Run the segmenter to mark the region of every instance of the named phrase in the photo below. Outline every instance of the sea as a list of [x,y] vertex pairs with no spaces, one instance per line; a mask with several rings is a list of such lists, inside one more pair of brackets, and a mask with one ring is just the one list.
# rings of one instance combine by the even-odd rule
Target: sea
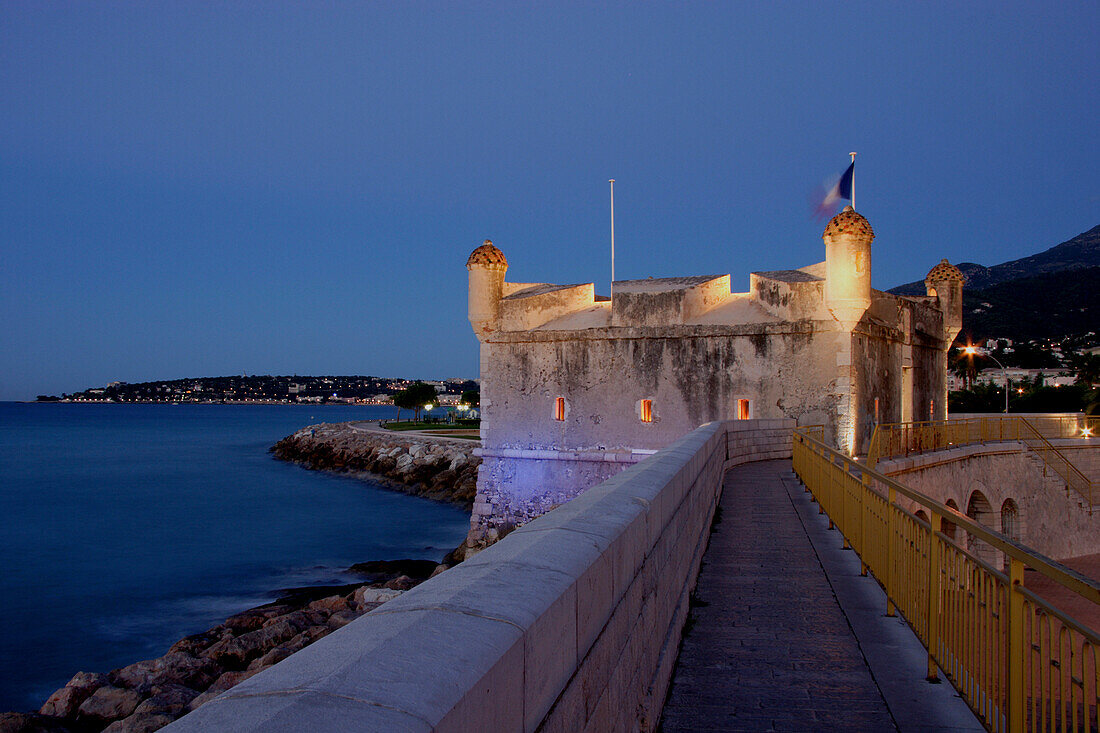
[[210,628],[236,612],[276,599],[283,588],[355,582],[346,569],[355,562],[407,558],[439,560],[462,541],[468,528],[469,514],[456,507],[392,491],[372,482],[304,468],[274,459],[267,450],[278,440],[309,424],[393,417],[394,408],[375,406],[225,405],[10,403],[0,403],[0,712],[37,710],[51,693],[79,671],[104,672],[161,655],[178,639]]

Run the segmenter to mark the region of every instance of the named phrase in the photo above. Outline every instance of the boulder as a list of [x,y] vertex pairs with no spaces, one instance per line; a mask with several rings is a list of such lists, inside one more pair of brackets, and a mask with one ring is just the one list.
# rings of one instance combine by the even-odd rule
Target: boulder
[[250,610],[233,616],[226,620],[222,626],[229,629],[235,634],[246,633],[261,628],[267,620],[271,617],[258,610]]
[[273,647],[295,636],[301,629],[288,621],[285,616],[271,620],[265,627],[238,636],[224,639],[204,652],[207,657],[226,668],[232,670],[242,670],[254,659]]
[[103,733],[152,733],[174,721],[179,716],[163,713],[135,713],[124,719],[116,721],[104,729]]
[[275,664],[290,656],[295,651],[284,645],[280,645],[262,655],[251,662],[247,668],[249,670],[259,670]]
[[342,627],[355,620],[360,614],[350,610],[343,610],[332,614],[328,620],[327,625],[330,629],[334,630]]
[[99,688],[111,684],[108,676],[101,673],[78,672],[66,685],[53,693],[47,700],[39,712],[44,715],[65,718],[74,717],[81,704]]
[[134,711],[134,715],[141,714],[166,714],[175,716],[183,714],[192,700],[198,695],[198,691],[178,684],[169,683],[153,688],[153,695],[140,703]]
[[79,708],[80,716],[106,722],[120,719],[130,716],[142,700],[139,693],[131,689],[109,686],[99,687]]
[[318,610],[330,613],[347,610],[349,605],[343,596],[336,595],[311,602],[308,607],[309,610]]
[[224,636],[230,633],[227,629],[219,626],[207,631],[189,636],[184,638],[172,645],[169,649],[169,653],[176,652],[182,652],[197,656],[204,650],[218,641]]
[[394,589],[403,591],[411,588],[418,584],[418,581],[406,575],[404,575],[386,582],[383,587],[389,589]]
[[[206,656],[198,657],[178,651],[169,653],[161,657],[132,664],[111,673],[111,682],[117,686],[135,689],[143,689],[152,686],[175,684],[195,689],[205,689],[222,672],[212,660]],[[234,637],[224,637],[229,640]]]
[[325,626],[318,626],[306,630],[289,641],[285,646],[292,651],[297,651],[307,646],[317,640],[327,635],[331,631]]
[[365,604],[374,604],[383,603],[401,594],[402,590],[387,588],[376,588],[365,586],[356,591],[354,596],[356,605],[361,608]]
[[41,714],[8,712],[9,713],[0,713],[0,733],[74,733],[84,729],[71,727],[67,722],[57,718]]

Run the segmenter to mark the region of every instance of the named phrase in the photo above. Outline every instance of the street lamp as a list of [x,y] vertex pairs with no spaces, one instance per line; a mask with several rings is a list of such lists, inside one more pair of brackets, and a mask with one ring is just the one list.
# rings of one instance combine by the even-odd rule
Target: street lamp
[[[989,353],[982,354],[992,360],[993,360],[1002,371],[1005,382],[1005,407],[1004,411],[1006,415],[1008,414],[1009,382],[1006,369],[998,360]],[[963,351],[972,357],[977,353],[977,348],[973,346],[966,346]]]

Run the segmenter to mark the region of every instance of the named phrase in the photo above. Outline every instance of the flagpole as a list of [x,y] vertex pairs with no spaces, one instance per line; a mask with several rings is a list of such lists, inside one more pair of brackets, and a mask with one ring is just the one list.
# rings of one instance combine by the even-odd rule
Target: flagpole
[[610,189],[611,217],[611,282],[610,293],[613,298],[613,291],[615,275],[615,235],[614,212],[614,185],[615,179],[609,179]]
[[855,180],[854,163],[857,152],[850,152],[851,160],[853,168],[852,172],[851,189],[851,204],[853,211],[856,210],[855,203]]

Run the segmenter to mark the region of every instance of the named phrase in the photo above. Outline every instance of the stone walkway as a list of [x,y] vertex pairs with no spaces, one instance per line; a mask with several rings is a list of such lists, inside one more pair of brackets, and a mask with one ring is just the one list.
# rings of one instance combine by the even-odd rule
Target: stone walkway
[[791,472],[790,461],[767,461],[737,467],[727,474],[718,520],[705,555],[692,610],[662,718],[662,731],[800,731],[983,730],[949,685],[925,682],[925,653],[901,619],[885,617],[885,600],[873,579],[860,577],[858,560],[851,551],[842,550],[840,533],[831,531]]

